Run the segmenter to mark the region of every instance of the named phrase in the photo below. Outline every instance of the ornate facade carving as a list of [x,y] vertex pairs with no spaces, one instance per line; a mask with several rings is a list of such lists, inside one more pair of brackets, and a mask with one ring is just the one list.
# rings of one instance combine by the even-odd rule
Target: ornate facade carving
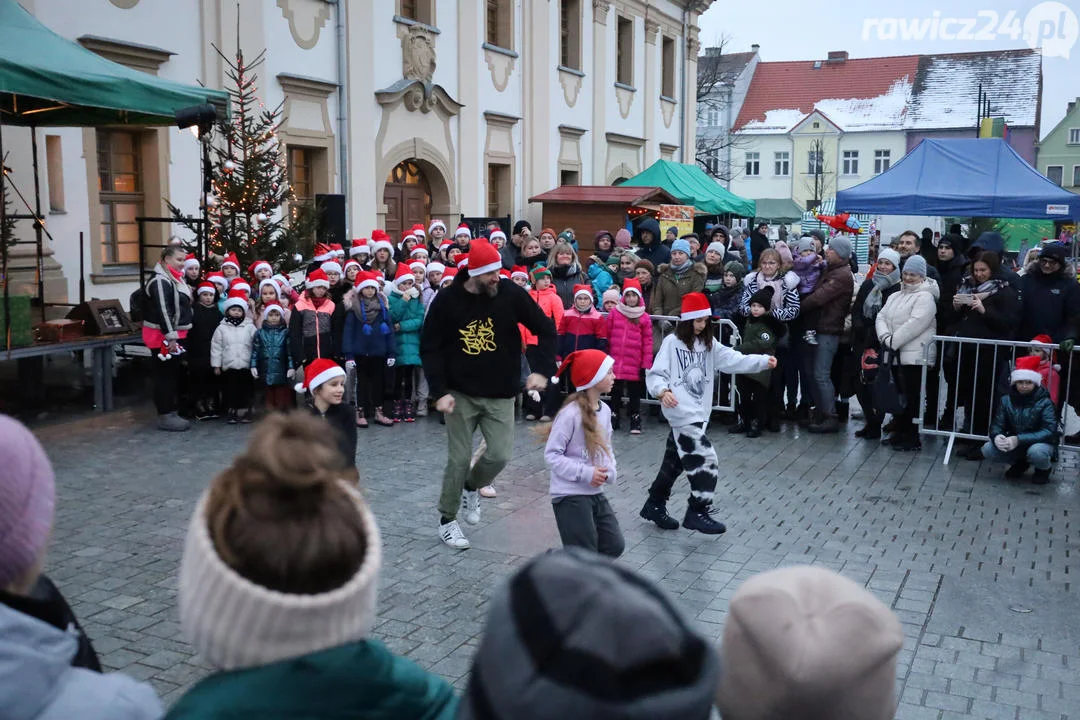
[[411,25],[402,38],[402,48],[403,78],[410,80],[416,80],[426,83],[430,83],[434,74],[436,67],[435,34],[425,27],[420,25]]
[[307,50],[314,48],[318,41],[322,30],[330,16],[330,5],[320,0],[277,0],[277,6],[281,9],[283,17],[288,21],[291,35],[298,46]]
[[619,109],[620,115],[625,120],[629,115],[633,100],[636,93],[633,89],[616,86],[615,91]]
[[602,25],[606,25],[609,11],[612,5],[610,0],[593,0],[593,21]]
[[564,98],[568,107],[573,108],[576,104],[582,86],[583,78],[582,74],[572,73],[560,68],[558,72],[560,83],[564,93]]
[[644,24],[645,30],[645,39],[647,43],[655,45],[656,39],[661,27],[659,23],[650,19],[646,19]]
[[670,128],[673,121],[676,105],[676,103],[661,97],[660,102],[660,107],[665,128]]
[[502,92],[506,90],[507,86],[514,69],[516,57],[512,55],[485,47],[484,52],[485,61],[490,72],[493,84],[497,91]]

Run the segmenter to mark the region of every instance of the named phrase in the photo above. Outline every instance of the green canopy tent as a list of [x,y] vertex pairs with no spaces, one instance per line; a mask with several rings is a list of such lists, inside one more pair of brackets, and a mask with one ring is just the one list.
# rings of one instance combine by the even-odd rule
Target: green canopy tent
[[622,186],[660,187],[687,205],[692,205],[701,213],[707,215],[722,215],[727,214],[750,218],[755,216],[756,206],[754,201],[742,198],[725,189],[696,165],[678,163],[659,159],[644,171],[620,184]]
[[776,223],[792,223],[800,221],[803,216],[803,210],[791,198],[783,198],[779,199],[755,199],[756,211],[755,218]]
[[[228,93],[169,81],[114,63],[51,31],[14,0],[0,0],[0,26],[4,34],[4,42],[0,44],[0,160],[3,156],[3,125],[31,127],[35,207],[32,215],[18,215],[17,219],[33,219],[36,236],[38,293],[44,318],[44,293],[41,263],[44,230],[40,204],[37,127],[128,125],[133,126],[166,126],[175,124],[177,111],[211,103],[221,119],[229,117],[230,101]],[[4,327],[9,325],[7,243],[0,243],[4,284]],[[3,192],[7,171],[0,169],[0,197]]]

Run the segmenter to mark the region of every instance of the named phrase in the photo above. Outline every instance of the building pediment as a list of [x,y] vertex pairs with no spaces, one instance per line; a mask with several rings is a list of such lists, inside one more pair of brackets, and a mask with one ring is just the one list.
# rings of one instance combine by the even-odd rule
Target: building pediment
[[446,90],[439,85],[430,81],[402,78],[390,86],[375,92],[377,102],[384,107],[394,106],[400,102],[410,111],[420,111],[426,113],[436,109],[440,109],[449,116],[456,116],[464,106],[452,98]]
[[816,110],[809,113],[792,128],[791,135],[809,135],[832,134],[839,134],[844,131],[820,110]]

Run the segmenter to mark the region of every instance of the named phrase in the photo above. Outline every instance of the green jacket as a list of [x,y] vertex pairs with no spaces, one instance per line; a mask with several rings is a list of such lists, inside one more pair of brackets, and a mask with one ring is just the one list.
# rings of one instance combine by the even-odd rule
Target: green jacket
[[[760,318],[749,317],[741,335],[741,340],[737,348],[742,354],[773,354],[779,340],[786,332],[786,326],[767,313]],[[767,369],[760,372],[747,375],[749,379],[767,387],[770,383],[771,371]]]
[[459,702],[450,685],[404,658],[395,656],[378,640],[366,640],[258,667],[215,674],[196,684],[169,711],[165,720],[239,720],[244,717],[263,720],[431,720],[453,720]]
[[990,429],[990,439],[1000,435],[1017,437],[1021,448],[1026,448],[1033,444],[1040,443],[1054,444],[1057,440],[1058,430],[1058,422],[1055,407],[1047,390],[1042,387],[1037,387],[1030,393],[1024,396],[1011,386],[1009,393],[1002,397]]
[[389,309],[391,322],[401,327],[395,329],[393,334],[396,348],[396,361],[398,365],[415,366],[421,365],[420,348],[421,329],[423,325],[425,315],[423,301],[419,298],[414,298],[407,302],[396,292],[391,292],[389,299]]

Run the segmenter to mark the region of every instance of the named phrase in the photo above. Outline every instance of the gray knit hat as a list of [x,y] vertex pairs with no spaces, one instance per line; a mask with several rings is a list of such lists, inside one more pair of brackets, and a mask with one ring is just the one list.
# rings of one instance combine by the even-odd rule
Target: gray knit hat
[[645,579],[599,555],[573,547],[540,555],[516,573],[492,600],[485,631],[458,714],[461,720],[567,720],[574,717],[595,720],[653,720],[657,718],[708,718],[719,676],[719,665],[714,650],[690,628],[665,595]]
[[838,235],[829,240],[829,247],[833,249],[840,258],[847,261],[851,256],[853,248],[850,240],[846,236]]

